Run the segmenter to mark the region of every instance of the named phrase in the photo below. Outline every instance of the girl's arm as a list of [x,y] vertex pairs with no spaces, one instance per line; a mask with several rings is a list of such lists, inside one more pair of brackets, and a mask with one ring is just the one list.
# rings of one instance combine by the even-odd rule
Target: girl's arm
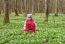
[[24,27],[23,27],[25,30],[26,26],[26,20],[24,23]]
[[37,25],[35,21],[34,21],[36,29],[37,29]]
[[36,23],[37,22],[34,22],[35,24],[36,29],[35,27],[36,31],[39,31],[39,29]]

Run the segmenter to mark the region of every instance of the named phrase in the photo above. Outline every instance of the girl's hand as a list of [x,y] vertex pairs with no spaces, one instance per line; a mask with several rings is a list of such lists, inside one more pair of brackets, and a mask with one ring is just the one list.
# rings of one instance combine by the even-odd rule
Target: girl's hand
[[37,26],[36,31],[39,31],[39,28]]

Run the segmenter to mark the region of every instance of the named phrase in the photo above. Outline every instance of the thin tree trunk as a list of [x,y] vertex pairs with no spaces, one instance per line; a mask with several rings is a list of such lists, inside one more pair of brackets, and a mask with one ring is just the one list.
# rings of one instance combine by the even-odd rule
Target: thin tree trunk
[[19,0],[22,2],[20,3],[21,9],[21,15],[23,12],[23,8],[22,7],[23,5],[22,0]]
[[9,2],[8,1],[10,0],[5,0],[5,13],[4,20],[4,24],[6,24],[10,22],[9,19]]
[[27,13],[26,8],[26,1],[28,0],[24,0],[24,9],[25,15]]
[[0,11],[0,16],[1,14],[1,9]]
[[46,17],[45,15],[45,21],[49,22],[48,21],[49,11],[49,0],[45,0],[45,13]]
[[58,0],[55,0],[56,4],[55,2],[55,16],[58,16]]
[[34,0],[32,0],[32,14],[36,14],[34,12]]
[[[0,6],[0,16],[1,14],[2,7],[1,6],[2,5],[0,2],[1,5]],[[1,3],[1,0],[0,1]]]
[[19,0],[18,3],[18,11],[21,15],[22,13],[22,0]]
[[31,13],[31,2],[30,4],[31,0],[29,0],[29,12],[27,13]]
[[22,14],[22,0],[20,0],[20,14]]
[[0,16],[1,14],[1,6],[0,8]]
[[21,7],[22,11],[23,13],[25,8],[24,4],[24,0],[22,0],[22,9]]
[[61,3],[61,5],[62,13],[65,14],[63,7],[64,9],[64,1],[62,0]]
[[39,13],[41,8],[40,7],[40,1],[38,0],[38,13]]
[[15,12],[15,16],[19,16],[18,13],[17,4],[17,0],[16,1],[16,5]]

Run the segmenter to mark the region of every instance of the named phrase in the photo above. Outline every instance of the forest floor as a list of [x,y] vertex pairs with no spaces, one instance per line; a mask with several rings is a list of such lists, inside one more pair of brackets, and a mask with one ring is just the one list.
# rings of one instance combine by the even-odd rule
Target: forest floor
[[0,44],[65,44],[65,15],[63,14],[61,15],[60,13],[58,17],[57,17],[52,14],[49,15],[49,21],[47,22],[44,21],[44,16],[41,12],[41,14],[39,13],[35,15],[33,15],[33,17],[35,20],[39,29],[39,31],[34,32],[36,33],[28,32],[30,33],[25,33],[23,30],[24,21],[26,18],[27,17],[21,14],[19,15],[21,16],[15,16],[12,14],[11,13],[10,19],[10,23],[5,25],[3,23],[3,17],[0,16]]

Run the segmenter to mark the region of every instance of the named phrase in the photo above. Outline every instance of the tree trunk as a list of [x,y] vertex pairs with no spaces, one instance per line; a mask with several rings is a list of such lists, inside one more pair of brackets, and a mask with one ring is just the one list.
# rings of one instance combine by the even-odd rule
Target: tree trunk
[[55,16],[58,16],[58,0],[55,0],[56,4],[55,2]]
[[45,13],[46,17],[45,15],[45,21],[48,22],[49,10],[49,0],[45,0]]
[[25,7],[24,4],[24,0],[22,0],[22,9],[21,7],[23,14],[24,12]]
[[10,22],[9,19],[9,2],[8,1],[10,0],[5,0],[5,13],[4,20],[4,24],[6,24]]
[[15,13],[16,15],[14,16],[19,16],[18,13],[17,4],[18,6],[17,1],[18,0],[16,0],[16,4]]
[[34,0],[32,0],[32,14],[36,14],[34,12],[34,2],[35,4]]
[[0,14],[1,16],[1,12],[0,10]]
[[61,0],[61,9],[63,14],[65,14],[64,9],[63,10],[64,6],[64,2],[65,1]]
[[40,10],[41,9],[40,6],[40,0],[38,0],[38,14]]
[[18,13],[21,14],[22,14],[22,0],[18,0]]
[[26,8],[26,1],[28,0],[24,0],[24,12],[27,13]]
[[31,0],[29,0],[29,12],[27,13],[31,13],[31,2],[30,4]]

